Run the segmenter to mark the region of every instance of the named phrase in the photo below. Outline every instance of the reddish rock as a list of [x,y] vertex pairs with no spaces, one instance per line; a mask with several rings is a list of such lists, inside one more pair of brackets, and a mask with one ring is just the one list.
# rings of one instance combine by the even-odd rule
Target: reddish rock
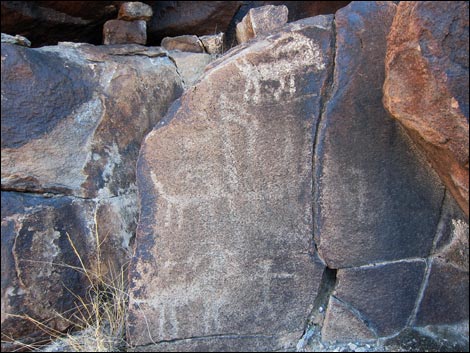
[[261,34],[268,34],[281,27],[287,23],[288,13],[287,7],[283,5],[279,6],[268,5],[256,8],[250,9],[248,13],[236,27],[236,34],[238,43],[243,43]]
[[146,21],[150,20],[153,14],[152,8],[148,5],[141,2],[127,2],[122,4],[119,10],[118,17],[119,20],[133,21],[134,20],[142,20]]
[[468,217],[469,211],[469,100],[468,92],[469,70],[468,54],[469,50],[469,3],[465,1],[445,2],[413,1],[400,3],[388,39],[386,61],[386,80],[384,86],[384,105],[389,111],[407,130],[414,141],[424,152],[443,181]]
[[320,94],[331,74],[333,59],[333,32],[331,16],[311,18],[286,26],[275,35],[241,45],[210,65],[203,78],[172,106],[168,115],[146,138],[138,162],[138,184],[140,195],[141,213],[136,242],[136,251],[131,266],[130,302],[128,328],[130,342],[138,349],[238,350],[250,343],[253,349],[272,350],[286,350],[294,348],[302,334],[320,284],[324,266],[316,259],[312,239],[312,161],[314,130],[320,111]]
[[199,37],[200,40],[203,46],[205,51],[209,54],[221,54],[223,53],[224,45],[224,40],[225,36],[223,32],[220,33],[212,35],[208,35]]
[[172,37],[167,37],[162,40],[161,46],[167,50],[177,50],[185,52],[202,53],[204,52],[204,48],[202,43],[196,35],[182,35],[184,36]]
[[114,44],[138,44],[145,45],[147,40],[146,27],[146,22],[143,20],[132,21],[116,20],[110,20],[105,23],[103,27],[103,44],[107,45]]

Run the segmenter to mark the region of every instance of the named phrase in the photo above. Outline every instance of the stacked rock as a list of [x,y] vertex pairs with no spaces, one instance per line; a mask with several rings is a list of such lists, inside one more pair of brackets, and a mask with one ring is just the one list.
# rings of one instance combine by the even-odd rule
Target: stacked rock
[[107,45],[114,44],[138,44],[145,45],[147,40],[146,25],[146,21],[150,20],[153,14],[152,8],[148,5],[140,2],[126,2],[121,5],[118,15],[118,19],[114,20],[110,20],[105,23],[103,29],[103,44]]

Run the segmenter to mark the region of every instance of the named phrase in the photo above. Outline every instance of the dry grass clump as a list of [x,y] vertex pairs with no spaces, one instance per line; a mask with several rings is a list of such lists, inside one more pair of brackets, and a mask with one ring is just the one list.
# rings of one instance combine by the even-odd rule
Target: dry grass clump
[[[56,313],[58,319],[68,324],[71,329],[66,333],[53,329],[46,324],[49,322],[41,322],[30,316],[23,315],[7,314],[10,316],[29,321],[38,327],[48,339],[30,344],[9,339],[2,341],[12,346],[16,346],[18,351],[33,351],[56,352],[72,351],[77,352],[108,352],[125,351],[126,346],[125,335],[125,325],[127,317],[128,294],[127,289],[127,264],[118,271],[114,270],[112,265],[104,266],[101,257],[101,247],[106,238],[100,242],[95,215],[96,261],[95,269],[87,268],[73,241],[67,232],[68,240],[80,263],[80,267],[65,265],[57,265],[71,268],[84,274],[88,280],[89,284],[85,297],[78,296],[67,289],[76,299],[76,306],[71,312],[61,313]],[[46,340],[48,344],[51,340],[53,344],[45,345]]]

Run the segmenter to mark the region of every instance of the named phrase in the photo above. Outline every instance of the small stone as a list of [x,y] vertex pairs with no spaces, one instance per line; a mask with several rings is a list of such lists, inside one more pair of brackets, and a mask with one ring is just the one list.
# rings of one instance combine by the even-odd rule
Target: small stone
[[349,343],[348,346],[350,349],[354,351],[357,347],[358,346],[353,343]]
[[185,52],[202,53],[204,52],[204,48],[202,43],[196,35],[181,35],[183,36],[171,37],[166,37],[162,40],[161,45],[164,48],[168,50],[177,50]]
[[128,21],[140,20],[149,21],[153,14],[152,8],[148,5],[141,2],[126,2],[121,5],[118,15],[118,19]]
[[103,29],[103,44],[107,45],[116,44],[138,44],[145,45],[147,40],[146,27],[146,22],[142,20],[133,21],[115,20],[109,20],[104,24]]
[[367,351],[366,347],[359,347],[355,349],[355,352],[367,352],[368,350]]
[[14,36],[3,33],[1,33],[1,42],[4,43],[8,43],[29,47],[31,46],[31,43],[27,38],[20,35],[16,35]]
[[324,309],[321,305],[318,310],[321,314],[324,310]]
[[276,6],[270,5],[260,7],[251,9],[248,13],[236,27],[236,36],[239,44],[245,42],[257,36],[258,35],[268,33],[286,24],[288,19],[288,8],[284,5]]
[[205,50],[208,54],[221,54],[223,51],[223,49],[224,33],[223,32],[213,35],[207,35],[199,37],[200,40]]

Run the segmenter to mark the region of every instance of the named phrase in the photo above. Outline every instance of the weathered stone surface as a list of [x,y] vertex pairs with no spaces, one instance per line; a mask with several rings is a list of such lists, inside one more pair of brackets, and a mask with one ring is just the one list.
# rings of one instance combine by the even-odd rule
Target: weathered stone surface
[[[443,259],[436,258],[432,262],[428,283],[416,317],[416,326],[423,326],[437,324],[452,324],[467,320],[468,323],[469,313],[469,281],[468,262],[466,270],[455,267],[452,263],[448,263]],[[468,225],[467,227],[467,247],[468,245]]]
[[10,34],[20,34],[31,40],[33,46],[55,45],[59,41],[70,41],[102,44],[102,27],[105,21],[115,18],[118,12],[119,6],[124,1],[1,1],[1,31]]
[[118,17],[119,20],[124,20],[128,21],[139,20],[149,21],[153,14],[152,8],[148,5],[141,2],[127,2],[122,4],[119,10]]
[[194,53],[174,51],[167,52],[168,54],[174,61],[180,74],[184,84],[187,87],[193,85],[203,74],[205,69],[209,63],[213,60],[210,54],[202,53]]
[[170,103],[182,93],[182,85],[173,63],[159,51],[150,50],[147,58],[145,48],[135,45],[128,48],[121,46],[64,45],[34,49],[29,49],[9,44],[2,44],[2,100],[1,108],[2,120],[1,141],[2,145],[1,162],[2,189],[71,194],[82,197],[106,197],[128,192],[135,182],[135,163],[143,137],[166,112]]
[[153,4],[154,15],[148,25],[149,44],[158,45],[164,37],[172,37],[186,34],[203,35],[211,35],[220,32],[225,32],[234,15],[243,2],[241,1],[158,1]]
[[143,20],[132,21],[116,20],[110,20],[105,23],[103,27],[103,44],[107,45],[114,44],[138,44],[145,45],[147,40],[146,26],[146,22]]
[[433,165],[439,175],[468,217],[469,211],[469,100],[468,92],[469,70],[468,54],[469,50],[469,3],[465,1],[446,2],[413,1],[400,3],[388,38],[386,62],[386,80],[384,86],[384,104],[391,114],[403,124],[413,139],[424,152]]
[[29,47],[31,46],[31,42],[26,38],[22,36],[18,35],[13,36],[3,33],[1,33],[1,43],[6,43],[22,45],[22,46]]
[[204,48],[202,43],[196,35],[183,35],[176,37],[167,37],[162,40],[161,45],[164,48],[168,50],[177,50],[185,52],[202,53],[204,52]]
[[210,65],[203,79],[174,104],[164,121],[147,136],[138,161],[138,182],[141,210],[134,258],[131,264],[130,311],[128,329],[130,342],[139,349],[144,345],[149,350],[166,341],[183,342],[192,349],[199,349],[203,337],[220,343],[220,349],[237,350],[248,337],[255,348],[262,341],[263,346],[274,349],[292,349],[301,336],[321,279],[324,266],[316,259],[312,239],[312,159],[315,124],[320,115],[320,97],[332,69],[333,45],[332,16],[312,18],[286,26],[284,31],[238,47]]
[[333,296],[331,296],[329,301],[325,319],[323,323],[321,337],[323,342],[350,342],[360,340],[370,340],[376,338],[376,335],[367,327],[366,323],[362,321],[360,317],[353,312],[337,299]]
[[41,322],[48,320],[48,326],[54,329],[63,330],[71,324],[60,318],[57,313],[70,317],[77,302],[75,295],[85,298],[88,282],[86,276],[72,267],[81,268],[80,260],[76,255],[67,237],[69,235],[87,269],[96,273],[96,237],[94,221],[95,211],[98,224],[98,236],[101,243],[101,257],[104,261],[101,268],[103,276],[112,269],[118,271],[128,258],[130,250],[129,241],[133,234],[137,215],[137,209],[135,197],[124,196],[112,199],[99,201],[78,199],[69,197],[47,197],[2,191],[1,196],[2,223],[1,264],[2,277],[1,294],[2,341],[7,337],[18,339],[41,334],[41,328],[25,320],[21,320],[8,314],[22,315],[26,314]]
[[206,53],[211,54],[220,54],[223,52],[224,44],[224,33],[222,32],[214,35],[208,35],[199,37],[200,40],[203,46]]
[[370,330],[379,336],[385,336],[393,334],[404,328],[412,314],[422,281],[424,277],[426,264],[424,260],[416,260],[412,261],[404,261],[372,266],[367,266],[355,268],[338,270],[337,279],[334,296],[356,311]]
[[280,6],[268,5],[257,8],[250,9],[248,13],[236,27],[236,36],[239,44],[245,42],[261,34],[267,34],[278,28],[279,28],[286,24],[288,19],[288,10],[286,6],[282,5]]
[[378,64],[384,60],[386,39],[396,8],[395,4],[388,2],[354,2],[337,12],[335,17],[337,30],[336,45],[337,49],[333,89],[321,121],[316,143],[314,192],[315,196],[315,240],[320,253],[330,268],[341,268],[412,257],[427,257],[431,250],[443,195],[443,188],[437,176],[413,148],[411,142],[393,119],[389,117],[382,104],[383,66]]

